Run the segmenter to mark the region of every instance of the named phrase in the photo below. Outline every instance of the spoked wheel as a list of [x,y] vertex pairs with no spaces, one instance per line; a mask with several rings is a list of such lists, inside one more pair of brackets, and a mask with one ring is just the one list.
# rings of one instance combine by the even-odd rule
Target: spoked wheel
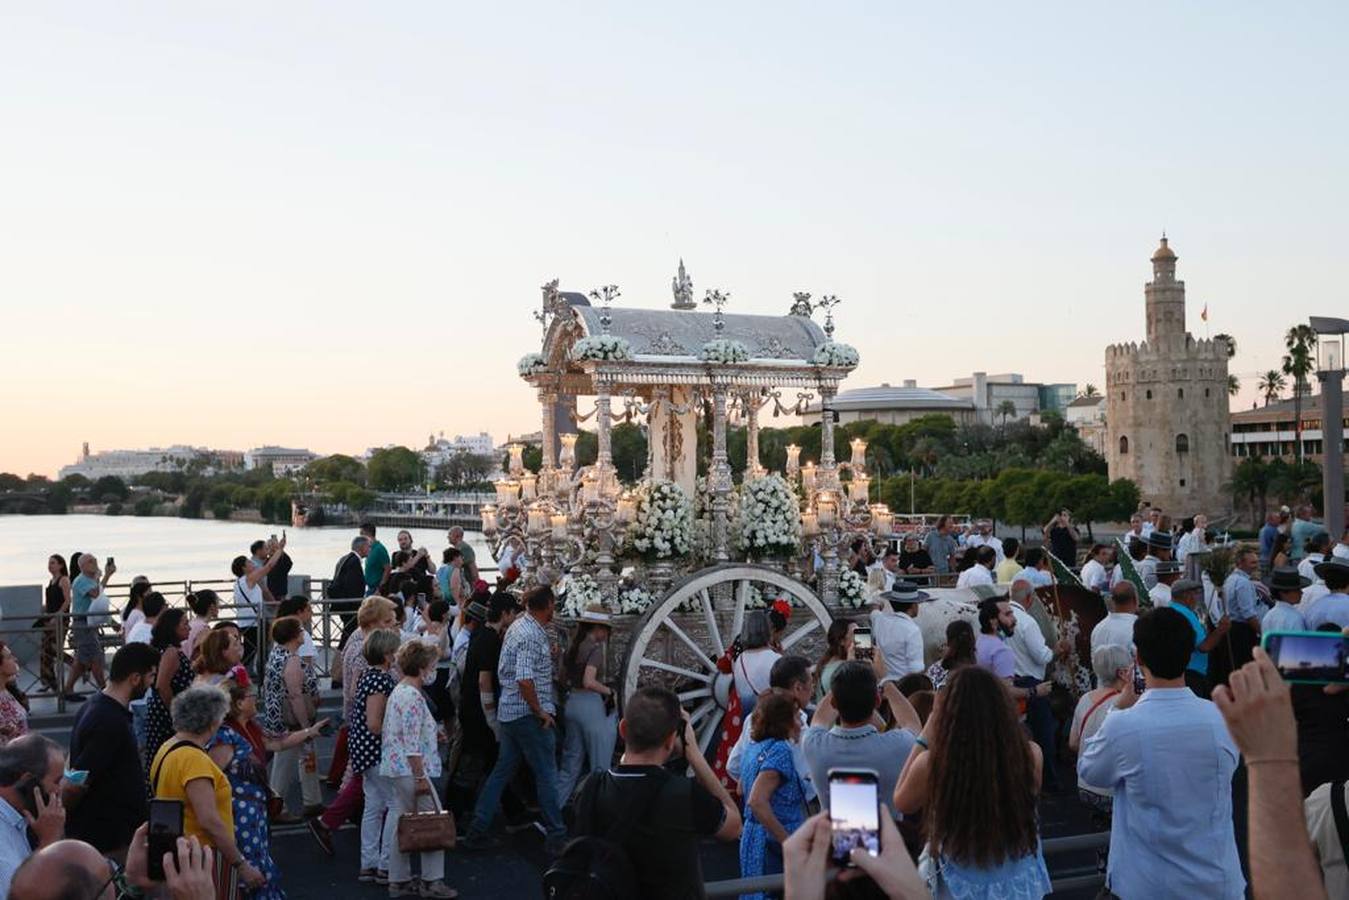
[[756,565],[732,563],[703,569],[680,580],[664,598],[652,604],[640,619],[628,648],[625,665],[624,698],[650,683],[674,689],[686,709],[705,753],[718,735],[734,684],[734,676],[717,671],[716,662],[742,631],[745,615],[756,592],[768,602],[781,596],[790,600],[795,608],[782,641],[783,650],[814,658],[820,655],[832,617],[826,606],[801,582],[777,570]]

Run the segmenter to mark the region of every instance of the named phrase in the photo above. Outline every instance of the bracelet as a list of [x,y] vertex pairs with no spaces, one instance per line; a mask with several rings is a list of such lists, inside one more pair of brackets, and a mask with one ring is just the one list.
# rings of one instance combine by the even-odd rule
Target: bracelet
[[920,735],[915,738],[915,744],[921,747],[925,750],[930,750],[930,747],[926,739]]

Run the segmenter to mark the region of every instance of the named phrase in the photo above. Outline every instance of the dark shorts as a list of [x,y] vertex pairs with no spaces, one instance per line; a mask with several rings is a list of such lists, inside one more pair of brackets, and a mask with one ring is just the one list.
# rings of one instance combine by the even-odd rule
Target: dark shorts
[[98,629],[88,623],[87,619],[83,617],[75,617],[72,631],[72,640],[76,661],[85,664],[90,664],[103,661],[104,654],[98,636]]

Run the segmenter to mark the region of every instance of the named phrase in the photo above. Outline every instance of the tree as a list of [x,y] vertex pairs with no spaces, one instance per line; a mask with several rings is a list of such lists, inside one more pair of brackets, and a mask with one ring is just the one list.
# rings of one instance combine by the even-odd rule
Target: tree
[[113,475],[106,475],[99,478],[93,485],[90,491],[90,499],[95,503],[126,500],[129,494],[129,489],[122,479]]
[[1086,398],[1092,398],[1100,396],[1100,393],[1098,389],[1095,385],[1089,383],[1088,382],[1078,396]]
[[492,471],[495,465],[494,457],[487,455],[470,453],[466,451],[458,451],[452,455],[435,470],[434,479],[437,485],[459,488],[483,482]]
[[1227,378],[1227,389],[1229,396],[1235,397],[1239,392],[1241,388],[1241,384],[1237,376],[1233,374],[1229,374]]
[[1014,402],[1010,400],[1002,400],[996,408],[995,414],[1002,418],[1002,425],[1005,427],[1009,418],[1015,417],[1017,413],[1016,407]]
[[1257,386],[1263,395],[1266,406],[1279,398],[1279,394],[1286,388],[1287,384],[1284,374],[1278,370],[1272,369],[1265,372],[1261,377]]
[[1214,336],[1214,340],[1226,343],[1226,355],[1229,360],[1235,356],[1237,351],[1237,347],[1235,339],[1229,334],[1225,333],[1220,333]]
[[[629,483],[634,483],[640,479],[646,468],[648,456],[648,442],[639,425],[631,422],[621,422],[611,430],[611,452],[615,469],[620,480]],[[743,459],[745,451],[742,446],[739,453]]]
[[74,492],[80,492],[88,490],[93,483],[90,479],[83,475],[78,473],[74,473],[61,479],[59,483],[63,485]]
[[303,468],[303,474],[319,485],[323,485],[336,482],[347,482],[362,486],[367,483],[367,475],[366,466],[353,457],[342,454],[334,454],[311,462]]
[[1288,352],[1283,358],[1282,369],[1284,373],[1294,378],[1295,424],[1296,460],[1300,465],[1304,460],[1304,451],[1302,437],[1302,422],[1301,418],[1302,402],[1307,376],[1313,369],[1317,339],[1316,334],[1307,324],[1293,326],[1285,333],[1285,345]]
[[402,491],[421,486],[425,482],[426,466],[422,456],[402,445],[378,450],[371,455],[366,467],[370,486],[379,491]]
[[158,500],[153,494],[148,494],[139,498],[133,506],[133,515],[141,517],[154,516],[158,506]]
[[21,491],[25,486],[24,480],[20,477],[12,473],[5,472],[0,474],[0,492],[6,492]]
[[1254,456],[1243,459],[1234,469],[1229,488],[1235,500],[1245,499],[1248,503],[1252,522],[1263,523],[1267,512],[1267,500],[1270,487],[1271,467],[1260,457]]

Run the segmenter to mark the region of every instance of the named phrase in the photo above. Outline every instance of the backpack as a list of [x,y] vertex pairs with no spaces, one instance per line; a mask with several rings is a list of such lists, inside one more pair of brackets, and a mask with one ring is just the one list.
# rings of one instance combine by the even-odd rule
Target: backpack
[[613,782],[609,772],[597,772],[588,776],[576,799],[576,830],[583,835],[570,841],[543,877],[543,897],[547,900],[627,900],[641,895],[636,870],[623,838],[630,838],[641,815],[648,812],[664,786],[666,777],[644,775],[644,784],[629,797],[626,808],[601,835],[583,833],[594,830],[596,806],[601,785]]

